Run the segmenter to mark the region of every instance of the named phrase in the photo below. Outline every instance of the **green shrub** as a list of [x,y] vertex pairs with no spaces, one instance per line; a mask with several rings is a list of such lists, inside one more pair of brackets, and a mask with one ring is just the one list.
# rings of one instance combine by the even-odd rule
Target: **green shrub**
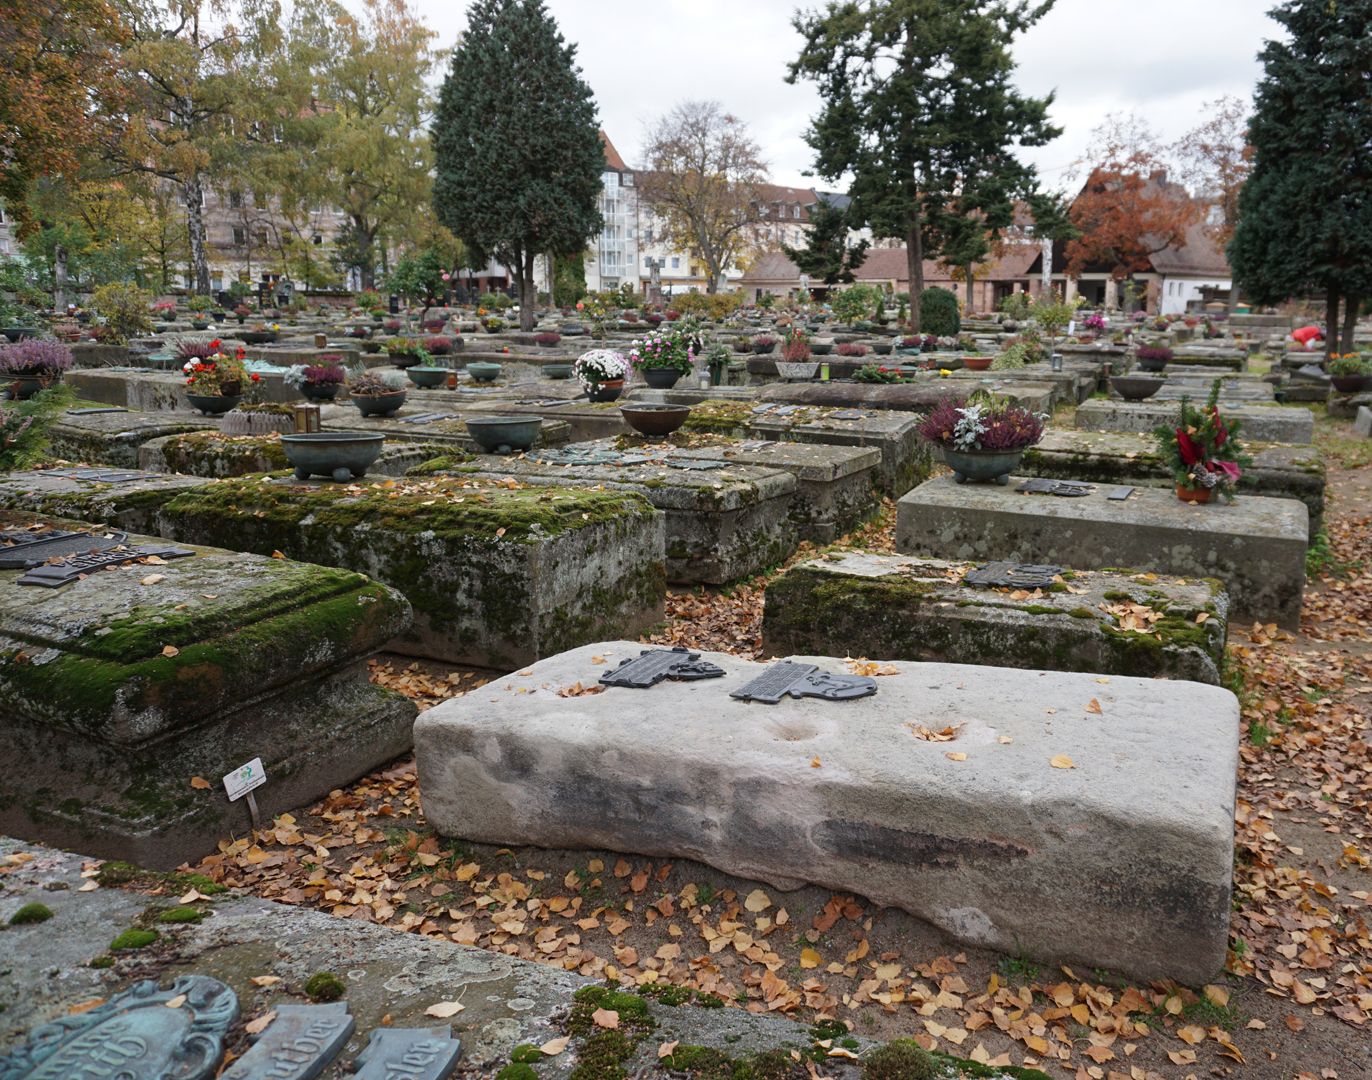
[[0,404],[0,472],[30,468],[42,462],[47,454],[49,429],[71,404],[75,397],[70,390],[60,384],[37,393],[27,401]]
[[870,311],[881,297],[880,290],[873,286],[865,284],[855,284],[831,296],[829,303],[836,316],[845,323],[851,324],[860,320]]
[[150,333],[154,328],[149,309],[153,298],[151,293],[131,284],[109,284],[97,288],[93,294],[92,305],[96,312],[104,318],[105,334],[103,340],[110,344],[125,344],[134,336]]
[[930,287],[921,294],[921,308],[919,332],[944,337],[958,335],[961,324],[957,298],[951,291],[937,287]]

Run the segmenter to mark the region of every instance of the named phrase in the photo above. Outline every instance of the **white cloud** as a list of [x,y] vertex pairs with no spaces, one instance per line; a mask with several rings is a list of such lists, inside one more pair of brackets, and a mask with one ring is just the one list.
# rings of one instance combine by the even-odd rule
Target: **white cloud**
[[[799,51],[800,39],[790,25],[796,6],[792,0],[662,0],[640,7],[615,7],[602,0],[546,0],[565,37],[578,44],[578,58],[598,101],[603,127],[630,164],[637,164],[644,125],[685,98],[714,99],[746,122],[761,145],[778,183],[824,185],[802,175],[812,160],[802,135],[818,103],[811,86],[785,83],[786,66]],[[1265,40],[1280,29],[1265,14],[1271,0],[1059,0],[1053,10],[1016,45],[1017,83],[1030,94],[1058,93],[1051,115],[1065,133],[1051,145],[1024,152],[1040,168],[1047,186],[1060,184],[1063,168],[1080,155],[1093,128],[1112,112],[1136,110],[1169,140],[1195,125],[1203,104],[1228,93],[1248,99],[1261,70],[1256,58]],[[465,5],[448,0],[411,0],[445,47],[452,45],[465,24]]]

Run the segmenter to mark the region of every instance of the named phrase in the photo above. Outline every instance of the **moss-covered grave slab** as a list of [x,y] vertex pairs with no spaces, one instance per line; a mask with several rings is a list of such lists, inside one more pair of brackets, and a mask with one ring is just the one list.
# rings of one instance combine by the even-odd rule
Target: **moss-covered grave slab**
[[[260,473],[284,471],[290,468],[279,435],[226,435],[217,430],[163,436],[145,443],[138,449],[138,466],[144,470],[214,478],[230,478]],[[380,455],[367,471],[369,476],[402,476],[411,468],[433,458],[447,449],[442,444],[406,442],[384,445]]]
[[[1170,470],[1165,467],[1152,437],[1140,434],[1048,428],[1039,444],[1027,450],[1018,470],[1025,475],[1078,480],[1111,485],[1141,485],[1170,488],[1175,484]],[[1323,529],[1325,504],[1326,468],[1312,447],[1257,443],[1245,444],[1254,462],[1243,469],[1239,487],[1241,492],[1300,500],[1306,504],[1310,517],[1311,540]]]
[[745,439],[879,448],[882,456],[875,475],[878,490],[889,497],[898,497],[931,475],[933,460],[929,447],[917,434],[922,414],[895,410],[830,408],[771,402],[720,400],[695,405],[682,430],[690,432],[720,434]]
[[1196,578],[1219,578],[1230,596],[1232,617],[1298,626],[1305,578],[1305,559],[1309,533],[1307,508],[1300,500],[1242,495],[1232,503],[1184,504],[1171,490],[1138,486],[1124,502],[1107,499],[1113,485],[1098,485],[1082,497],[1019,493],[1017,489],[1027,477],[1011,476],[1008,486],[986,483],[957,484],[950,474],[931,479],[898,501],[895,548],[902,553],[965,560],[1007,560],[1038,564],[1051,563],[1078,570],[1118,568]]
[[647,500],[628,492],[522,486],[507,475],[493,480],[447,477],[336,484],[325,482],[299,484],[288,477],[215,481],[167,502],[157,513],[158,535],[193,543],[214,542],[242,550],[352,569],[398,589],[414,607],[415,622],[391,647],[415,655],[506,670],[613,631],[635,634],[661,618],[665,587],[663,519]]
[[[370,685],[364,660],[409,624],[410,606],[397,592],[355,573],[206,547],[187,557],[152,563],[132,561],[53,589],[17,585],[23,570],[0,570],[0,760],[0,832],[166,869],[213,850],[218,837],[248,827],[246,808],[228,802],[219,779],[260,756],[270,779],[255,795],[266,813],[306,804],[406,751],[416,708],[407,699]],[[0,512],[0,530],[24,530],[40,523],[81,530],[77,522]],[[166,543],[131,534],[128,545]]]
[[881,409],[912,412],[926,412],[942,399],[952,397],[961,400],[977,389],[986,389],[1035,411],[1050,412],[1057,394],[1056,387],[1051,384],[1016,378],[957,379],[931,374],[915,383],[893,384],[870,384],[855,382],[819,382],[782,384],[768,387],[760,392],[758,400],[842,408]]
[[[121,469],[109,466],[83,464],[0,474],[0,507],[70,518],[152,535],[157,531],[156,511],[164,502],[183,492],[202,486],[208,482],[207,478]],[[112,479],[98,479],[103,475]]]
[[[774,706],[730,698],[766,666],[721,652],[700,655],[726,672],[720,679],[662,682],[646,690],[612,687],[597,695],[562,696],[567,687],[594,685],[604,672],[643,651],[637,642],[596,643],[549,659],[422,713],[414,732],[425,819],[441,834],[463,840],[690,858],[785,889],[807,882],[861,895],[927,919],[958,939],[1041,961],[1066,962],[1199,986],[1222,969],[1228,941],[1239,708],[1229,691],[1192,682],[986,667],[894,661],[880,656],[877,694],[848,702],[786,698]],[[842,658],[798,656],[830,673],[846,672]]]
[[85,403],[84,407],[68,410],[50,429],[52,456],[72,461],[105,464],[128,468],[139,468],[139,448],[149,441],[188,432],[217,429],[219,424],[196,413],[142,412],[133,411],[91,412],[86,410],[100,407]]
[[[466,451],[475,451],[479,448],[468,432],[465,423],[465,417],[491,415],[502,412],[498,409],[488,413],[467,405],[430,406],[406,403],[393,417],[362,417],[356,407],[350,404],[325,405],[322,411],[321,428],[326,431],[338,431],[383,433],[389,442],[407,442],[451,445]],[[565,445],[573,436],[571,425],[554,418],[544,419],[535,445],[540,447]]]
[[577,451],[586,447],[626,457],[626,463],[567,462],[564,456],[541,460],[538,454],[510,456],[479,455],[452,470],[492,484],[508,476],[523,484],[634,493],[665,514],[666,580],[682,584],[723,584],[745,579],[788,558],[798,546],[798,529],[790,514],[799,489],[795,477],[782,469],[720,461],[712,468],[679,467],[700,464],[700,459],[636,450],[619,452],[604,444],[578,444]]
[[791,568],[767,584],[763,624],[764,647],[768,655],[844,653],[857,656],[1191,680],[1218,685],[1225,644],[1228,600],[1218,583],[1165,577],[1065,570],[1051,586],[1034,590],[967,586],[962,577],[977,564],[860,552],[836,552]]
[[[1160,425],[1176,422],[1178,403],[1162,401],[1127,402],[1094,398],[1077,407],[1075,414],[1075,427],[1084,430],[1149,433]],[[1224,412],[1225,418],[1242,420],[1242,435],[1245,439],[1264,442],[1306,445],[1312,442],[1314,430],[1314,415],[1304,406],[1250,405],[1226,406]],[[1203,395],[1198,393],[1194,399],[1201,402]]]

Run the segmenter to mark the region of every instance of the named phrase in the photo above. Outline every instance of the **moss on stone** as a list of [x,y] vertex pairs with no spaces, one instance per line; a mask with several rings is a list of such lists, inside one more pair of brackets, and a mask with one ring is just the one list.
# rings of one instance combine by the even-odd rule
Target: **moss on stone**
[[510,1056],[511,1062],[516,1063],[536,1063],[543,1060],[545,1056],[539,1047],[529,1044],[523,1044],[515,1047]]
[[430,476],[459,468],[470,463],[474,460],[474,455],[458,448],[411,467],[406,472],[406,476],[413,477],[419,477]]
[[530,1065],[523,1063],[516,1063],[503,1067],[496,1075],[496,1080],[538,1080],[538,1074]]
[[103,954],[92,959],[87,966],[93,969],[102,970],[113,967],[115,963],[115,958],[108,954]]
[[304,993],[312,1002],[321,1003],[333,1002],[342,998],[347,990],[343,981],[337,976],[329,972],[319,972],[309,977],[304,986]]
[[159,935],[156,930],[140,928],[130,928],[117,936],[109,945],[110,951],[131,951],[141,949],[150,945],[158,939]]
[[694,405],[682,428],[687,431],[733,434],[745,431],[753,417],[751,404],[739,402],[709,401]]
[[42,903],[30,902],[20,907],[9,919],[9,925],[14,926],[40,924],[54,917],[52,910]]
[[155,920],[160,923],[182,924],[189,923],[199,923],[207,916],[205,911],[189,906],[179,906],[160,912]]
[[896,1040],[872,1051],[862,1059],[862,1080],[931,1080],[936,1075],[937,1067],[934,1058],[914,1040]]
[[624,1064],[632,1057],[638,1042],[619,1030],[600,1030],[586,1039],[578,1051],[578,1063],[569,1075],[569,1080],[623,1080],[629,1076]]

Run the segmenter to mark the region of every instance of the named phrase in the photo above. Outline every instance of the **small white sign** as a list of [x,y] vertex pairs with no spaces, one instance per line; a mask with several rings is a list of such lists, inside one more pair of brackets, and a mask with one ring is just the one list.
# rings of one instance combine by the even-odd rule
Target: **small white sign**
[[265,783],[266,778],[265,769],[260,758],[256,758],[223,777],[223,784],[230,801],[235,801]]
[[1075,321],[1073,318],[1069,323],[1067,332],[1069,337],[1075,335]]

